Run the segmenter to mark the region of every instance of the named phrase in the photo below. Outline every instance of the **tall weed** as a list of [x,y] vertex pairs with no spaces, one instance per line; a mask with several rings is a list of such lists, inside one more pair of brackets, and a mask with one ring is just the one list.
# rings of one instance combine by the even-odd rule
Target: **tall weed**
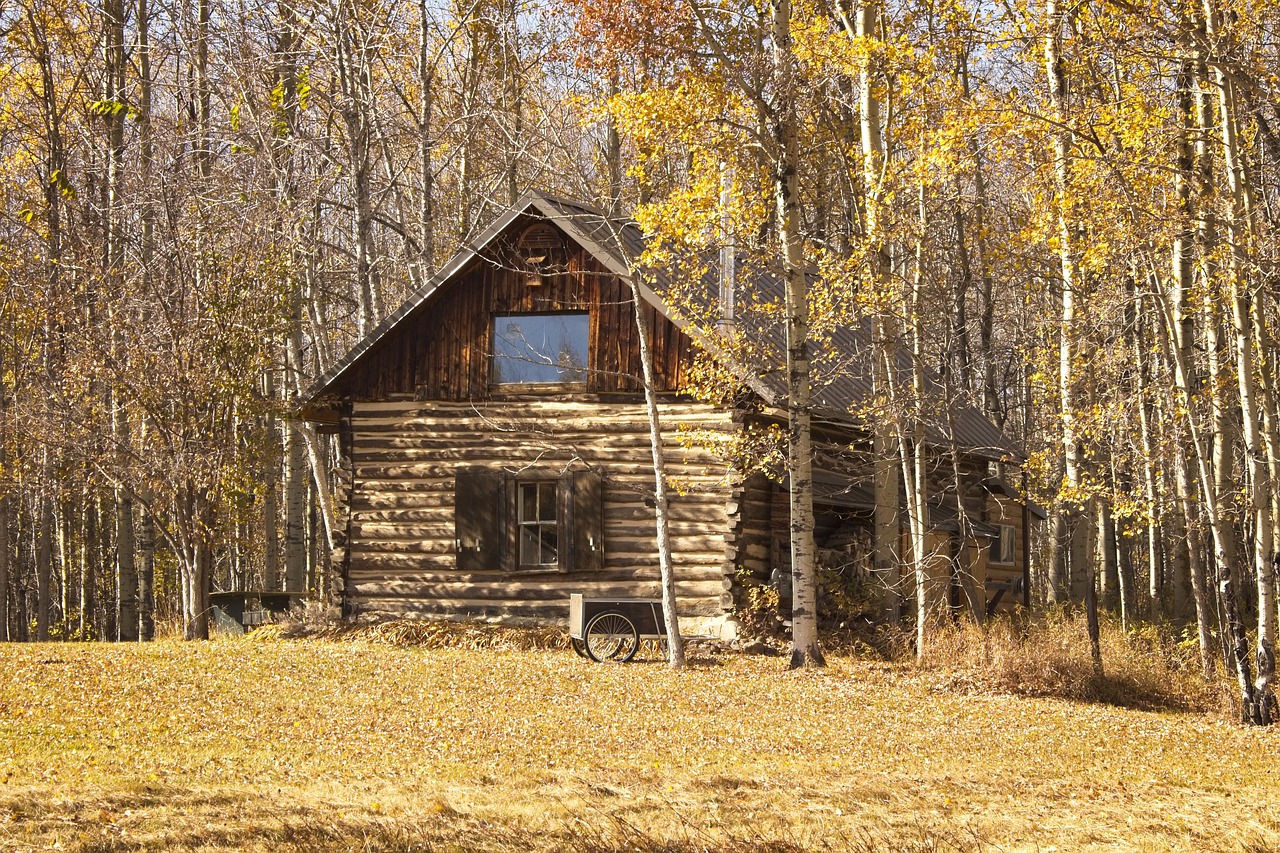
[[1137,626],[1125,632],[1115,619],[1103,615],[1099,630],[1104,674],[1095,674],[1085,616],[1062,609],[1053,609],[1028,617],[1001,617],[980,625],[965,619],[936,630],[920,664],[923,669],[956,675],[960,682],[991,690],[1031,696],[1054,697],[1140,708],[1204,711],[1222,707],[1221,685],[1201,677],[1197,651],[1180,642],[1171,629],[1150,625]]

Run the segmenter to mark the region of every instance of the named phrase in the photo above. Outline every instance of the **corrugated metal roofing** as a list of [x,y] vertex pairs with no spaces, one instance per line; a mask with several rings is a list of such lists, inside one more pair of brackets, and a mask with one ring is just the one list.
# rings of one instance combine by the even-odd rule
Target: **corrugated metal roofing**
[[[633,222],[612,220],[590,205],[531,190],[476,237],[457,251],[437,273],[317,380],[303,396],[303,406],[320,398],[362,357],[409,315],[429,302],[432,296],[522,215],[540,216],[554,223],[595,256],[606,269],[624,279],[632,277],[631,262],[645,250],[646,241],[639,228]],[[840,354],[840,369],[823,385],[814,389],[814,411],[838,422],[853,424],[860,420],[853,412],[873,398],[871,370],[873,347],[868,323],[855,328],[838,328],[831,337],[833,351]],[[777,322],[754,325],[749,332],[773,364],[744,366],[743,379],[769,404],[781,407],[785,400],[785,331]],[[997,428],[971,405],[961,402],[949,407],[957,444],[969,452],[992,460],[1020,456],[1016,448]],[[659,272],[650,286],[640,285],[642,297],[692,336],[698,344],[714,354],[723,355],[726,341],[714,332],[702,331],[664,301],[660,294],[672,292],[674,282]],[[749,290],[754,303],[779,302],[783,297],[782,282],[775,276],[753,269],[747,289],[739,281],[739,291]],[[689,294],[695,301],[691,309],[701,314],[711,311],[718,294],[718,273],[712,260],[700,288]],[[948,443],[948,425],[930,423],[926,428],[929,441],[939,445]],[[896,362],[901,376],[911,375],[911,355],[899,349]],[[940,387],[936,374],[929,372],[926,381],[935,396]],[[751,321],[738,313],[739,324]]]

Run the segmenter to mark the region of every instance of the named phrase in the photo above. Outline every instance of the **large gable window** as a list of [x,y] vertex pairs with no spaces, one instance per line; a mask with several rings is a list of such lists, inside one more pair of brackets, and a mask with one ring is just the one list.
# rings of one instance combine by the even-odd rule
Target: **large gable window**
[[499,315],[493,319],[493,385],[523,384],[554,384],[583,383],[587,381],[589,317],[586,313]]

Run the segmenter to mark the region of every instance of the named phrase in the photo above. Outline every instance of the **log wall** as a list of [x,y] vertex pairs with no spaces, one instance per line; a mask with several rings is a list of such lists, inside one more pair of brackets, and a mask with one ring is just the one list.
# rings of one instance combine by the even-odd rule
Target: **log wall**
[[[471,403],[396,401],[354,404],[343,425],[351,446],[348,544],[344,574],[346,599],[354,616],[521,618],[564,623],[570,591],[598,597],[660,597],[653,510],[644,501],[654,484],[645,408],[639,403],[587,403],[565,399],[541,399],[536,401]],[[522,471],[594,470],[604,477],[604,569],[597,572],[505,572],[498,568],[474,571],[457,570],[454,529],[455,471],[463,466],[494,466],[514,475]],[[732,428],[728,416],[708,406],[674,403],[662,406],[670,476],[681,481],[689,491],[672,496],[672,542],[682,616],[721,616],[730,582],[725,570],[730,490],[723,463],[710,451],[682,447],[677,432],[682,427],[716,431]]]

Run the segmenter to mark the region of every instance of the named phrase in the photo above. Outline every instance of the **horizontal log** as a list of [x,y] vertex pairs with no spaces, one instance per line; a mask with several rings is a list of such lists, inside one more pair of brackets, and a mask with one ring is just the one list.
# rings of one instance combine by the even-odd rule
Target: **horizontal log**
[[[718,557],[723,555],[724,542],[723,535],[693,535],[673,536],[672,551],[676,553],[715,553]],[[607,531],[606,550],[644,553],[646,549],[656,555],[656,547],[652,534],[647,537],[628,535]]]
[[373,477],[362,478],[353,488],[353,500],[358,500],[367,495],[409,496],[428,495],[436,492],[452,494],[454,489],[453,476],[448,478],[380,479]]
[[[503,585],[449,584],[426,584],[408,583],[397,580],[377,583],[349,581],[348,589],[352,594],[373,597],[411,597],[441,601],[458,600],[507,602],[567,601],[570,593],[581,593],[589,597],[610,598],[656,598],[662,595],[659,581],[621,583],[602,583],[566,576],[565,582],[557,585],[512,583]],[[682,599],[717,598],[723,590],[719,583],[676,583],[676,596]]]
[[[373,538],[436,538],[449,539],[454,536],[454,508],[452,504],[437,507],[419,507],[411,509],[379,510],[352,510],[351,521],[357,536]],[[605,535],[628,535],[652,543],[655,535],[653,518],[644,518],[634,521],[605,512]],[[678,537],[724,536],[724,525],[715,521],[687,520],[679,518],[679,513],[674,513],[669,525],[670,536]]]
[[[622,430],[597,430],[587,435],[578,436],[557,431],[534,435],[477,433],[444,434],[436,430],[429,435],[412,432],[392,433],[381,435],[358,434],[355,439],[355,459],[377,458],[380,454],[413,454],[433,456],[476,441],[478,435],[485,435],[487,446],[569,448],[584,448],[597,452],[606,449],[629,453],[641,453],[650,451],[650,441],[647,435],[634,435]],[[680,446],[673,441],[671,446]]]
[[358,555],[380,553],[453,555],[454,545],[452,538],[448,540],[391,539],[373,539],[353,537],[350,548],[353,559]]
[[[400,599],[392,597],[352,595],[350,600],[356,615],[380,616],[404,618],[420,617],[424,618],[437,617],[491,619],[501,620],[507,618],[534,619],[550,625],[566,625],[568,617],[568,602],[548,602],[499,604],[489,601]],[[679,616],[718,616],[724,612],[721,602],[717,600],[682,601],[678,603]]]
[[[673,521],[686,522],[697,522],[722,526],[726,523],[723,515],[714,505],[698,500],[683,500],[677,499],[670,502],[668,517]],[[605,503],[604,510],[606,522],[634,522],[654,524],[655,518],[655,510],[645,505],[637,495],[635,501]]]
[[[445,401],[382,401],[354,402],[351,416],[357,420],[377,420],[408,417],[475,420],[492,418],[504,414],[543,418],[553,414],[564,416],[603,416],[608,417],[629,416],[646,421],[647,405],[642,402],[607,402],[595,400],[581,401],[556,400],[524,401],[453,402]],[[709,417],[729,422],[731,414],[711,405],[682,401],[678,403],[658,403],[660,418],[672,420]]]
[[[656,581],[660,575],[657,566],[635,566],[586,572],[547,572],[533,573],[505,572],[500,570],[482,571],[470,571],[456,570],[452,565],[433,568],[390,563],[385,560],[363,559],[352,563],[348,576],[358,580],[394,579],[418,583],[464,583],[473,584],[504,583],[514,580],[529,584],[558,583],[566,579],[581,579],[594,582],[621,583],[636,581]],[[722,574],[716,569],[701,567],[677,567],[675,572],[677,579],[683,582],[705,582],[717,580]]]
[[417,505],[392,508],[359,508],[351,510],[353,523],[367,524],[372,523],[406,524],[416,522],[437,522],[443,519],[452,522],[453,516],[452,506],[444,508]]
[[[413,484],[448,483],[452,486],[457,466],[426,462],[358,463],[355,468],[357,493],[365,488],[368,481],[378,481],[379,489],[388,489],[398,483],[403,491],[411,491]],[[653,487],[652,464],[639,464],[628,461],[617,463],[598,460],[585,460],[595,467],[609,480],[625,484],[634,489],[647,491]],[[668,475],[672,480],[707,491],[720,491],[724,473],[722,467],[713,466],[692,467],[672,466],[668,468]],[[467,460],[459,458],[455,463],[500,468],[516,473],[537,464],[542,471],[556,471],[568,464],[569,460],[522,458],[519,465],[485,456]]]
[[409,524],[402,524],[383,522],[368,522],[352,521],[353,536],[357,542],[436,540],[452,543],[456,535],[451,512],[433,524],[424,522]]

